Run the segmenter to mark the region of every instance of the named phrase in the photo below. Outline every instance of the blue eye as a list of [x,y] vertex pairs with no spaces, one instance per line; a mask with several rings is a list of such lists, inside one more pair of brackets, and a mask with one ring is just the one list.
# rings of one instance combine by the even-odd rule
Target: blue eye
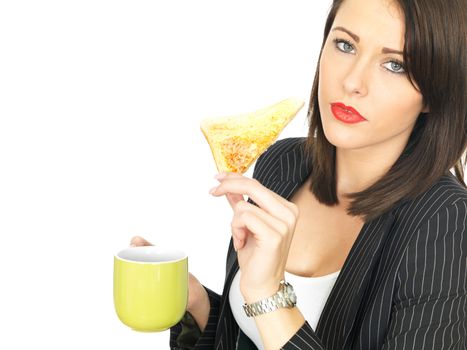
[[391,72],[397,74],[404,74],[405,72],[404,67],[402,62],[395,60],[391,60],[393,61],[388,61],[385,65],[389,64],[389,66],[385,66],[385,68],[389,70]]
[[334,39],[333,42],[334,42],[336,47],[341,51],[347,53],[349,53],[353,48],[352,44],[348,41],[343,39]]
[[[389,61],[384,64],[385,69],[394,74],[405,74],[404,64],[400,61],[394,59],[394,60]],[[351,53],[354,49],[352,44],[348,41],[344,39],[341,39],[337,38],[333,40],[336,48],[340,51],[346,53]]]

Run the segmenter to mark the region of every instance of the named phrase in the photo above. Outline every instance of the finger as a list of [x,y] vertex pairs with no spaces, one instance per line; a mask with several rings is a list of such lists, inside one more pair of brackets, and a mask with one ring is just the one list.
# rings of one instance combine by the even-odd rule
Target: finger
[[[244,212],[234,224],[233,222],[233,229],[238,230],[248,230],[251,234],[252,238],[254,238],[257,246],[259,247],[270,246],[278,247],[283,239],[284,238],[273,229],[265,222],[259,217],[255,215],[251,212]],[[237,240],[243,244],[244,240]],[[237,248],[241,249],[242,245]]]
[[134,236],[131,240],[130,246],[151,246],[154,244],[152,244],[145,239],[139,236]]
[[219,196],[227,194],[243,195],[246,194],[258,205],[269,213],[289,223],[295,222],[298,215],[298,209],[295,204],[290,202],[262,185],[256,180],[250,179],[245,177],[231,176],[228,175],[219,181],[222,182],[217,187],[212,189],[210,193],[215,196]]
[[[245,201],[245,199],[243,195],[231,193],[227,193],[226,196],[229,203],[232,208],[233,209],[234,209],[236,204],[241,200]],[[216,175],[215,178],[219,181],[220,181],[228,177],[229,178],[242,178],[243,176],[242,174],[233,172],[224,172]]]
[[[228,193],[226,196],[229,203],[233,210],[236,204],[236,203],[240,201],[241,200],[245,200],[244,196],[239,194],[233,194]],[[227,177],[241,177],[243,176],[239,173],[231,172],[222,172],[216,175],[213,177],[219,181]],[[211,189],[214,190],[214,189],[215,188]]]
[[232,208],[233,209],[234,209],[238,202],[242,201],[246,201],[245,200],[243,196],[243,195],[227,193],[226,196],[229,203]]
[[258,219],[264,224],[265,232],[270,232],[267,234],[279,235],[289,241],[293,238],[291,237],[285,237],[291,232],[293,232],[293,228],[289,228],[287,224],[274,217],[255,205],[243,201],[238,203],[236,207],[234,216],[232,220],[231,227],[232,237],[236,250],[241,249],[249,236],[264,233],[262,232],[251,232],[251,228],[246,225],[245,217],[249,216],[253,216]]
[[[233,209],[234,209],[236,204],[240,201],[244,201],[245,200],[244,195],[227,193],[226,196],[229,203],[232,208]],[[223,179],[228,176],[229,177],[242,177],[242,175],[238,173],[230,172],[224,172],[216,175],[214,178],[220,181],[222,179]]]
[[[268,227],[278,233],[282,236],[286,235],[294,229],[286,223],[268,213],[262,209],[248,202],[243,201],[236,204],[234,212],[234,217],[231,224],[235,227],[241,227],[241,221],[242,216],[247,212],[257,217],[263,221]],[[246,237],[239,236],[238,239],[242,240]]]
[[[261,187],[268,192],[279,201],[283,203],[285,205],[289,205],[287,204],[291,203],[284,198],[275,193],[276,192],[271,191],[258,182],[256,179],[252,179],[242,175],[238,173],[226,172],[224,173],[217,174],[215,178],[221,183],[221,184],[227,181],[231,181],[236,180],[240,183],[245,185],[245,183],[255,183]],[[244,193],[250,196],[250,193]]]

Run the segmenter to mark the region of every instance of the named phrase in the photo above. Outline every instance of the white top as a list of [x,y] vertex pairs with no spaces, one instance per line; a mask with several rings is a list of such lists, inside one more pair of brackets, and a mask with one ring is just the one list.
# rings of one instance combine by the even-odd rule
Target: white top
[[[293,286],[297,299],[297,306],[306,320],[314,330],[315,329],[327,299],[340,272],[338,271],[328,275],[316,277],[304,277],[292,274],[285,271],[285,280]],[[254,342],[258,349],[262,350],[264,349],[259,332],[253,317],[247,317],[243,309],[244,299],[240,291],[239,285],[241,272],[239,269],[232,282],[229,293],[229,300],[233,315],[241,330]]]

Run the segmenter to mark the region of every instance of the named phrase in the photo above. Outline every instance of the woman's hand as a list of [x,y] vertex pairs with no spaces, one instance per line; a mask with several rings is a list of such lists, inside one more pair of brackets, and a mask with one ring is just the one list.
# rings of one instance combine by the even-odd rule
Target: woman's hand
[[[231,228],[234,245],[237,251],[239,265],[241,270],[240,288],[247,303],[251,303],[268,297],[276,293],[279,287],[279,283],[283,278],[290,247],[298,216],[298,207],[260,184],[257,180],[251,179],[235,173],[223,173],[216,176],[220,184],[209,192],[214,196],[226,196],[234,212]],[[246,201],[243,196],[246,195],[258,205],[258,207]]]
[[[210,304],[208,295],[205,289],[202,284],[198,281],[196,277],[189,273],[189,278],[187,310],[195,319],[202,332],[206,326],[208,319],[210,308]],[[130,245],[135,247],[138,246],[152,246],[152,244],[145,239],[139,236],[136,236],[131,239]]]

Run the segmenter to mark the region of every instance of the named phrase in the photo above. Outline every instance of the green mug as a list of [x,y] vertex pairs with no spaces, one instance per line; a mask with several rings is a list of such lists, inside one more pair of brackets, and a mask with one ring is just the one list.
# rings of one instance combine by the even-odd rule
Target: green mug
[[158,332],[166,330],[179,322],[185,313],[188,299],[188,259],[185,253],[178,250],[167,249],[156,246],[143,246],[141,247],[131,247],[123,250],[114,256],[114,303],[117,315],[124,324],[137,331],[150,332]]

